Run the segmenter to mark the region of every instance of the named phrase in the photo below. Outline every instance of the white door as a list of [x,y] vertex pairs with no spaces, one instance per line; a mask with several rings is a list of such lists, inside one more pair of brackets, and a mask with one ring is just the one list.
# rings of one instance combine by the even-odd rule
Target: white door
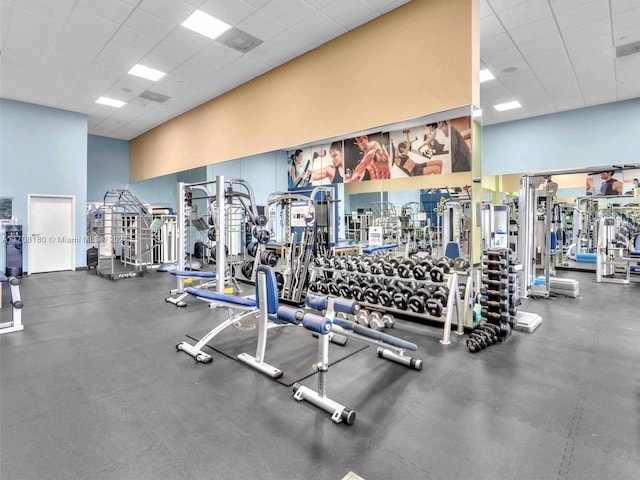
[[29,194],[28,199],[28,219],[26,243],[28,247],[28,273],[36,273],[69,270],[75,270],[75,248],[78,242],[75,238],[75,196],[37,195]]

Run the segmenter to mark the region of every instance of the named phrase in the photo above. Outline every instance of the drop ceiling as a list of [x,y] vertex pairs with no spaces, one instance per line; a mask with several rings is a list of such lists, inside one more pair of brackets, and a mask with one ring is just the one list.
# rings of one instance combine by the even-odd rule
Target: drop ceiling
[[[129,140],[150,129],[402,5],[409,0],[0,0],[0,97],[87,114],[90,134]],[[640,52],[616,58],[616,48],[640,40],[640,1],[628,0],[481,0],[481,66],[490,69],[496,78],[481,85],[481,105],[485,125],[633,98],[640,97]],[[245,53],[187,30],[179,25],[196,9],[202,10],[263,42]],[[136,62],[168,73],[156,83],[126,74]],[[492,109],[493,104],[518,99],[524,108],[500,113]],[[96,104],[95,99],[103,95],[127,102],[121,110]]]

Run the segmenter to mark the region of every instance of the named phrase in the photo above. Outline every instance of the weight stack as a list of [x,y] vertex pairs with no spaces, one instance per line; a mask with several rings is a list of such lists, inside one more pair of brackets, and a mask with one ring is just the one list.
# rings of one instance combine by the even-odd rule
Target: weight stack
[[515,320],[516,311],[513,298],[517,298],[517,270],[510,260],[510,250],[505,248],[485,250],[482,260],[483,264],[481,286],[481,297],[480,302],[482,307],[481,314],[483,320],[498,327],[497,341],[504,341],[510,336],[512,324]]

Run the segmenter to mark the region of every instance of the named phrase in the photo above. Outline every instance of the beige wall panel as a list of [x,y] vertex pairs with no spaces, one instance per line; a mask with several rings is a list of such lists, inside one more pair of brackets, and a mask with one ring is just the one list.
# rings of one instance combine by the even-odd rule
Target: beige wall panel
[[477,68],[478,41],[473,42],[472,13],[479,0],[416,0],[389,13],[168,122],[132,140],[130,144],[130,180],[138,181],[201,166],[312,142],[472,104],[474,95],[474,64]]

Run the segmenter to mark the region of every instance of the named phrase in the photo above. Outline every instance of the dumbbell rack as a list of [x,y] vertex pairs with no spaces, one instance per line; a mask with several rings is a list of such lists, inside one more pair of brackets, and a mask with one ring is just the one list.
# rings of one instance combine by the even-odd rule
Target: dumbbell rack
[[518,270],[514,262],[510,261],[510,250],[506,248],[486,250],[483,254],[482,264],[483,263],[480,295],[481,293],[480,303],[482,307],[481,314],[483,320],[499,327],[499,332],[497,336],[497,341],[505,341],[511,334],[512,328],[516,321],[518,298]]
[[[464,316],[459,289],[459,274],[455,271],[444,274],[442,282],[435,282],[430,280],[371,273],[365,273],[333,268],[329,266],[310,265],[310,285],[322,280],[320,293],[352,298],[352,294],[343,289],[334,291],[330,290],[338,281],[342,284],[359,285],[358,279],[366,277],[370,286],[378,287],[378,292],[383,291],[390,282],[412,283],[414,293],[421,289],[446,287],[447,291],[444,301],[440,300],[441,310],[441,316],[431,315],[425,312],[421,313],[369,301],[365,298],[358,300],[362,307],[366,309],[404,317],[424,323],[436,322],[444,324],[443,338],[439,341],[444,344],[450,344],[451,323],[456,323],[456,334],[460,335],[464,334]],[[472,289],[471,282],[471,276],[469,275],[466,282],[464,305],[469,304],[468,297]]]

